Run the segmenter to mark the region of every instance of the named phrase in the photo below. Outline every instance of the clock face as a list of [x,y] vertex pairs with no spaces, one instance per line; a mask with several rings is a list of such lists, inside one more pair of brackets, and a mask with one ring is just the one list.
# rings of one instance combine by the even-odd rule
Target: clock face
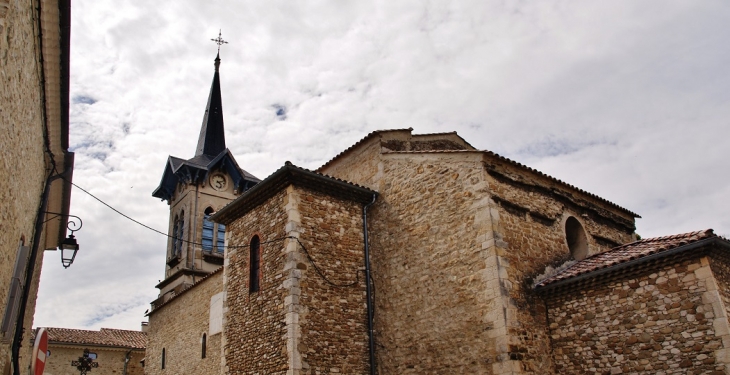
[[220,191],[225,190],[227,183],[226,177],[224,175],[220,174],[215,174],[211,176],[210,180],[210,184],[213,188],[214,189]]

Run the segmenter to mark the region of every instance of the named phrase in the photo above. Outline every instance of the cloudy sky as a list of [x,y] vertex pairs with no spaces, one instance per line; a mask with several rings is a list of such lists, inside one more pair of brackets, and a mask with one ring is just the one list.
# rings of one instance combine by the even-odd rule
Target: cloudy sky
[[[287,161],[314,169],[373,130],[412,127],[415,133],[456,131],[476,147],[500,153],[598,195],[640,214],[637,232],[645,238],[713,227],[718,234],[730,235],[730,175],[728,171],[730,122],[730,4],[726,1],[485,1],[332,0],[328,1],[186,1],[74,0],[71,57],[71,146],[77,157],[73,181],[132,218],[166,231],[169,206],[150,195],[159,183],[168,154],[188,159],[193,156],[212,77],[218,29],[229,43],[221,48],[221,76],[227,144],[243,168],[263,179]],[[70,213],[83,217],[84,227],[77,235],[81,248],[74,266],[64,271],[57,252],[46,252],[34,325],[96,329],[100,327],[137,329],[150,302],[157,297],[156,283],[164,276],[166,238],[130,222],[74,188]]]

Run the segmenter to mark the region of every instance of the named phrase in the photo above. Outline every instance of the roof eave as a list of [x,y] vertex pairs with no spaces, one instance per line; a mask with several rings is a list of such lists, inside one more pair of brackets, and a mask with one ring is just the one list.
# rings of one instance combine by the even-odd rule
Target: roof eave
[[730,242],[719,237],[711,237],[677,247],[673,249],[653,254],[643,257],[596,270],[582,274],[566,279],[561,280],[542,286],[537,286],[533,289],[540,294],[545,294],[550,291],[591,278],[618,271],[652,261],[675,255],[702,247],[716,245],[730,250]]
[[356,185],[295,166],[288,162],[284,166],[280,168],[271,175],[251,188],[239,197],[212,215],[210,219],[213,221],[228,224],[246,212],[245,208],[241,208],[248,202],[253,201],[254,206],[260,203],[255,202],[265,200],[272,196],[283,188],[292,184],[297,185],[297,178],[300,177],[310,179],[317,180],[335,189],[340,189],[343,191],[349,191],[358,197],[362,197],[361,201],[368,202],[371,200],[373,195],[378,195],[375,191]]

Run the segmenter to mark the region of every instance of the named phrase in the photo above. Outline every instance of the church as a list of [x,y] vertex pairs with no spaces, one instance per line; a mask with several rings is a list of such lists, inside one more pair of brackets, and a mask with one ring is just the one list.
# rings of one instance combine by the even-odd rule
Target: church
[[167,202],[170,208],[165,278],[158,285],[159,297],[151,303],[144,363],[146,374],[506,374],[730,373],[730,242],[708,230],[640,240],[635,232],[636,213],[493,152],[476,149],[456,133],[417,134],[411,129],[374,130],[314,171],[288,163],[262,180],[243,170],[226,146],[219,73],[221,60],[216,56],[213,80],[195,153],[191,159],[169,156],[154,196]]

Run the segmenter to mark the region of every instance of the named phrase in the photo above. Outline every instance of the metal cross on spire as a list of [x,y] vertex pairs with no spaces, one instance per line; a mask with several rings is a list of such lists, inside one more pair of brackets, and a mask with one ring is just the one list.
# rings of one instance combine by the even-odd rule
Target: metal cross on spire
[[220,52],[220,46],[223,44],[228,44],[228,42],[222,39],[221,35],[221,31],[219,28],[219,33],[218,38],[214,39],[211,39],[211,41],[214,41],[218,46],[218,52]]

